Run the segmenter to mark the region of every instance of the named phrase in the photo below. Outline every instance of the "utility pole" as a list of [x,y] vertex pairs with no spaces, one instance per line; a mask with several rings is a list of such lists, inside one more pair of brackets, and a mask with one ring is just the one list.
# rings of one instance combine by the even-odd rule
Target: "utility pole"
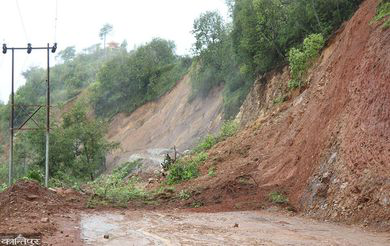
[[[30,43],[25,47],[16,47],[8,48],[6,44],[3,44],[3,54],[6,54],[9,48],[12,52],[12,59],[11,94],[11,98],[10,129],[10,138],[9,161],[9,181],[8,183],[10,187],[13,183],[14,169],[14,135],[15,131],[26,130],[43,130],[33,118],[35,114],[43,108],[46,108],[46,126],[44,129],[46,133],[46,140],[45,163],[45,186],[48,187],[49,173],[49,146],[50,124],[50,51],[55,54],[57,47],[57,42],[52,47],[48,42],[47,47],[33,47]],[[47,50],[47,81],[46,79],[47,86],[46,101],[46,105],[21,105],[15,104],[14,91],[14,61],[15,59],[14,54],[16,50],[27,50],[27,54],[30,54],[34,50]],[[30,113],[26,120],[19,126],[15,127],[14,121],[15,117],[15,107],[21,107],[28,106],[36,108],[35,112]],[[37,126],[36,128],[23,128],[31,119]]]

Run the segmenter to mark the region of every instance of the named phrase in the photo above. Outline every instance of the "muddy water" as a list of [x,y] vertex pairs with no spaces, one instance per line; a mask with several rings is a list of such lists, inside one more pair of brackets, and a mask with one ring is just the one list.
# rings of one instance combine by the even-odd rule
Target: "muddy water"
[[[115,213],[86,214],[82,215],[81,224],[82,231],[81,236],[86,245],[108,245],[112,246],[121,245],[221,245],[374,245],[390,245],[390,234],[367,232],[359,228],[342,226],[326,223],[322,223],[306,219],[294,217],[284,217],[280,215],[266,212],[245,212],[203,213],[161,212],[133,212]],[[109,239],[104,239],[105,234],[109,235]]]

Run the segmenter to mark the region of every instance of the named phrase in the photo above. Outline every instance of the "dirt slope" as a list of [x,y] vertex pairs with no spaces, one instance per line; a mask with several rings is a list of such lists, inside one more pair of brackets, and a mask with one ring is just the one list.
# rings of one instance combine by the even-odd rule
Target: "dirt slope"
[[[235,136],[217,145],[210,153],[209,160],[203,168],[204,176],[185,185],[189,187],[197,186],[203,191],[195,199],[209,205],[223,203],[226,208],[242,208],[258,207],[267,202],[269,191],[279,191],[286,194],[291,205],[297,209],[319,217],[340,221],[355,222],[378,225],[390,229],[390,59],[390,29],[384,30],[377,24],[369,24],[375,14],[377,0],[366,0],[350,21],[335,35],[323,52],[318,62],[309,73],[308,88],[294,98],[295,92],[290,95],[291,99],[285,103],[273,106],[261,113],[257,113],[255,122]],[[217,169],[217,177],[208,177],[207,170],[214,165]],[[278,74],[281,80],[274,82],[287,84],[283,74]],[[258,105],[262,104],[264,95],[273,94],[266,91],[258,100]],[[241,117],[249,112],[241,112]],[[261,111],[264,107],[257,106]]]
[[164,151],[169,149],[175,146],[181,152],[187,150],[202,137],[217,130],[221,124],[222,118],[222,88],[218,88],[211,92],[207,98],[196,98],[190,102],[191,87],[188,74],[171,91],[155,102],[151,102],[144,105],[139,108],[129,116],[122,114],[117,115],[112,121],[109,127],[108,138],[111,141],[115,141],[121,143],[121,148],[107,158],[109,169],[118,164],[126,162],[130,159],[141,157],[155,160],[154,164],[157,165],[163,155]]

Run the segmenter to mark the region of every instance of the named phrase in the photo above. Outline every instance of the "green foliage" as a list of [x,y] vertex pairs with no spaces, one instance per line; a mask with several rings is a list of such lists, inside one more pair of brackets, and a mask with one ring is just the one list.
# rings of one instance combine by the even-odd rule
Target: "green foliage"
[[217,176],[216,175],[216,167],[215,166],[211,166],[208,170],[208,176],[213,177]]
[[208,156],[206,152],[201,152],[192,156],[181,159],[180,159],[176,162],[170,167],[168,176],[167,177],[167,183],[170,184],[174,184],[179,183],[186,180],[192,179],[198,177],[199,173],[199,167],[203,162],[207,160]]
[[348,19],[358,6],[361,0],[323,0],[311,1],[301,0],[293,1],[271,0],[236,0],[233,11],[233,29],[232,34],[233,42],[238,58],[239,63],[246,66],[249,73],[263,73],[268,71],[281,64],[286,62],[285,56],[286,52],[301,42],[304,37],[312,33],[321,33],[326,37],[345,20]]
[[388,0],[383,0],[378,4],[376,14],[374,18],[377,21],[384,19],[386,17],[390,16],[390,1]]
[[6,164],[0,163],[0,184],[3,183],[9,182],[8,181],[8,166]]
[[302,80],[305,73],[312,62],[318,55],[320,50],[324,44],[324,40],[322,34],[312,34],[304,39],[303,46],[302,50],[293,48],[289,51],[288,59],[292,78],[288,85],[290,89],[301,87],[303,84]]
[[6,183],[2,183],[1,185],[0,183],[0,192],[2,192],[8,188],[8,185]]
[[[304,38],[312,33],[321,33],[325,38],[354,12],[361,0],[318,0],[314,1],[300,0],[294,1],[272,0],[228,0],[227,4],[231,12],[232,22],[226,24],[217,12],[207,12],[203,14],[194,22],[193,33],[196,40],[194,44],[195,65],[192,75],[193,96],[206,96],[215,87],[224,85],[223,97],[224,101],[224,115],[226,119],[232,119],[238,112],[241,105],[245,99],[254,79],[257,75],[262,74],[287,63],[288,51],[300,44]],[[299,66],[304,66],[305,56],[310,54],[303,54],[298,49],[290,51],[295,63],[294,65],[297,71],[305,71]],[[298,78],[290,82],[290,87],[298,87],[302,85]]]
[[90,198],[88,207],[92,207],[99,204],[102,205],[106,204],[110,204],[121,207],[126,207],[128,202],[131,200],[141,200],[148,196],[146,192],[136,187],[137,180],[135,178],[125,179],[136,168],[140,165],[138,162],[129,162],[131,163],[126,163],[122,166],[114,170],[111,175],[104,175],[89,184],[91,186],[93,194],[91,200]]
[[93,85],[92,102],[98,116],[106,117],[110,117],[119,112],[125,112],[130,113],[146,102],[157,99],[171,89],[176,83],[186,73],[192,59],[177,57],[174,52],[175,46],[173,42],[160,39],[154,39],[151,42],[139,47],[135,50],[129,53],[122,53],[106,62],[98,73],[98,81]]
[[199,208],[203,206],[204,206],[204,202],[202,201],[196,201],[192,203],[191,206],[193,208]]
[[178,198],[182,200],[187,200],[191,198],[191,193],[189,191],[185,190],[181,190],[178,195]]
[[[77,103],[71,110],[63,115],[60,122],[53,122],[50,137],[51,146],[49,159],[50,165],[50,176],[54,179],[50,181],[53,186],[60,185],[73,187],[79,185],[76,180],[81,181],[92,180],[105,169],[105,157],[108,152],[117,147],[117,144],[109,143],[105,138],[106,127],[104,122],[99,121],[87,116],[87,109],[83,104]],[[15,138],[15,154],[16,172],[18,178],[24,176],[42,182],[43,178],[42,171],[45,165],[45,136],[43,131],[29,131]],[[38,117],[44,117],[42,114]]]
[[200,152],[208,150],[212,148],[217,142],[217,137],[212,135],[209,135],[207,136],[201,140],[199,144],[195,147],[194,151],[196,152]]
[[237,131],[239,126],[237,122],[233,120],[229,120],[231,121],[225,121],[222,125],[217,137],[218,141],[222,141],[236,134]]
[[385,19],[385,20],[382,26],[383,29],[386,29],[390,27],[390,19],[388,18],[390,15],[390,1],[388,0],[383,0],[378,4],[376,14],[374,18],[375,21],[379,21],[383,19]]
[[34,180],[42,184],[44,181],[44,176],[43,172],[40,168],[35,166],[36,167],[31,167],[28,171],[25,177],[30,180]]
[[237,122],[233,121],[225,121],[222,125],[219,131],[216,135],[209,135],[202,139],[199,143],[194,149],[194,153],[198,153],[206,151],[210,149],[216,144],[222,141],[223,141],[229,137],[233,136],[238,130],[238,126]]
[[[272,101],[274,105],[282,103],[286,101],[287,97],[285,95],[281,95],[273,99],[273,101]],[[288,87],[290,88],[290,82]]]
[[269,198],[272,203],[279,204],[287,204],[288,202],[288,198],[283,194],[279,192],[272,192],[269,194]]
[[223,93],[225,118],[228,119],[234,117],[242,103],[250,86],[252,79],[240,72],[239,66],[236,61],[236,57],[230,36],[230,31],[228,25],[224,23],[222,17],[216,12],[207,12],[194,21],[193,33],[196,41],[194,45],[195,64],[194,69],[191,75],[192,83],[193,97],[198,96],[207,96],[215,86],[225,85]]

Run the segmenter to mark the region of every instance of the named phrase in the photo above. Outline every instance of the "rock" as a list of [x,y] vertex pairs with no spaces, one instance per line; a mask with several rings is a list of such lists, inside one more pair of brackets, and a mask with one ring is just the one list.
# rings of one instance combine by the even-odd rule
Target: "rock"
[[46,218],[42,218],[41,221],[43,223],[48,223],[49,222],[49,218],[45,217]]
[[104,237],[104,239],[109,239],[109,235],[107,234],[105,234]]
[[27,196],[28,200],[34,200],[40,197],[36,195],[29,195]]

